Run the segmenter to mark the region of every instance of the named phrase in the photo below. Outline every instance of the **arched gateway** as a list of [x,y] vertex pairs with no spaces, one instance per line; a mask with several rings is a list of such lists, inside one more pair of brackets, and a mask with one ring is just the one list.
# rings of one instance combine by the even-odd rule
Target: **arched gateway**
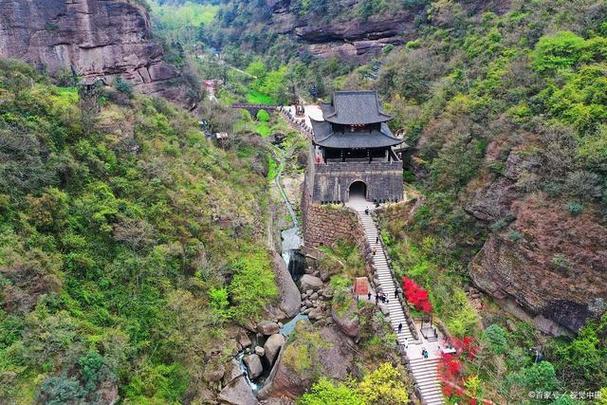
[[350,185],[349,190],[349,199],[351,200],[354,198],[367,199],[367,185],[362,181],[355,181]]
[[310,119],[313,130],[313,143],[310,153],[310,166],[306,176],[307,191],[314,202],[325,203],[345,202],[356,195],[372,202],[400,201],[403,196],[403,164],[397,153],[404,148],[403,140],[394,136],[386,123],[392,118],[382,110],[376,91],[340,91],[334,93],[332,103],[320,105],[323,116],[322,120]]

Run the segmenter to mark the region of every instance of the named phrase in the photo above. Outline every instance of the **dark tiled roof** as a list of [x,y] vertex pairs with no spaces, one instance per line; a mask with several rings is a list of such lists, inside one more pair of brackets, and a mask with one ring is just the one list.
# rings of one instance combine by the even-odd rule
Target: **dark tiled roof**
[[332,123],[346,125],[355,125],[384,122],[390,121],[391,117],[382,111],[379,103],[379,99],[375,91],[336,91],[333,96],[332,104],[324,104],[320,106],[323,112],[324,119]]
[[400,139],[394,137],[387,125],[383,122],[380,130],[348,132],[340,132],[334,133],[331,124],[325,121],[316,121],[312,119],[311,121],[314,133],[314,143],[320,146],[331,148],[379,148],[395,146],[404,142]]

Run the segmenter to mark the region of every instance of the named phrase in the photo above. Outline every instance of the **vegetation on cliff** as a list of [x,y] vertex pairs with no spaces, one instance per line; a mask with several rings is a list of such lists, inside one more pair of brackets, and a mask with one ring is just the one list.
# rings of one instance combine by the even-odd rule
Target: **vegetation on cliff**
[[[604,333],[599,320],[605,304],[588,297],[593,303],[592,311],[570,314],[588,322],[577,338],[545,341],[540,335],[523,324],[508,324],[495,308],[483,307],[482,312],[469,298],[463,287],[469,284],[469,264],[488,238],[500,238],[509,243],[530,248],[537,233],[516,222],[514,201],[546,200],[545,206],[529,204],[539,215],[564,218],[585,216],[604,226],[607,209],[607,135],[606,88],[607,37],[604,2],[582,0],[573,9],[568,2],[541,0],[530,2],[515,1],[498,7],[458,1],[409,2],[399,9],[415,13],[418,38],[401,47],[386,47],[383,54],[362,67],[332,59],[317,60],[304,53],[292,36],[271,37],[264,23],[281,24],[273,7],[234,1],[225,4],[217,17],[219,24],[205,34],[204,39],[224,48],[224,55],[235,64],[248,65],[256,55],[263,54],[266,66],[285,69],[302,97],[327,96],[333,88],[359,87],[379,89],[394,117],[393,130],[404,129],[409,143],[418,147],[404,176],[422,194],[422,202],[411,219],[392,215],[386,222],[385,240],[390,246],[397,272],[410,277],[427,289],[435,312],[452,335],[461,337],[476,336],[481,344],[482,360],[469,361],[475,395],[512,401],[534,401],[526,396],[528,390],[545,389],[562,392],[573,389],[597,390],[607,384],[596,365],[606,361]],[[290,2],[286,12],[329,29],[332,22],[361,18],[360,10],[370,11],[367,17],[380,17],[393,2],[356,2],[357,6],[347,9],[321,1]],[[570,274],[576,267],[588,268],[588,256],[604,264],[598,252],[601,246],[574,242],[570,249],[536,251],[541,263],[548,263],[547,270]],[[539,344],[548,362],[536,367],[526,350]],[[229,36],[234,23],[251,28],[246,37],[235,40]],[[501,341],[515,349],[502,353],[494,345]],[[567,328],[581,321],[560,319]],[[518,385],[526,387],[524,392],[512,389]],[[534,378],[545,385],[533,385]],[[584,299],[582,293],[571,300]]]
[[223,151],[211,145],[192,117],[162,100],[129,96],[112,89],[56,87],[26,65],[2,60],[0,67],[0,292],[3,301],[0,311],[0,403],[52,403],[110,401],[118,397],[138,403],[172,403],[195,397],[204,384],[201,378],[207,357],[224,334],[225,320],[253,320],[277,294],[270,258],[263,245],[266,213],[265,153],[237,141],[234,151]]

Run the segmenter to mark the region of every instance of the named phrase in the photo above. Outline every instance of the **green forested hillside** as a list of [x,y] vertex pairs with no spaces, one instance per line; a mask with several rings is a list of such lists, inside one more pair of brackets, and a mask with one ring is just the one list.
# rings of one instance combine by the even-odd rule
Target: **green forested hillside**
[[[465,362],[462,380],[467,395],[508,403],[543,402],[527,395],[532,389],[558,393],[548,402],[575,403],[575,396],[563,395],[570,390],[596,391],[607,385],[604,369],[607,357],[604,301],[599,302],[576,338],[548,339],[526,323],[513,323],[494,304],[475,309],[466,293],[475,257],[488,239],[511,244],[511,251],[533,251],[539,258],[537,263],[519,263],[521,271],[546,271],[539,277],[550,277],[552,271],[571,272],[566,289],[592,292],[597,285],[587,283],[581,269],[600,275],[605,263],[600,244],[583,247],[550,232],[569,220],[580,235],[591,231],[582,224],[592,222],[604,228],[607,221],[607,46],[607,6],[604,1],[586,0],[568,1],[550,0],[495,2],[439,0],[422,2],[360,1],[351,7],[338,7],[339,2],[292,1],[278,11],[267,5],[236,1],[227,2],[217,16],[218,23],[202,33],[201,39],[224,47],[225,57],[244,66],[260,55],[268,68],[282,70],[296,86],[298,95],[311,100],[317,97],[327,99],[332,89],[361,88],[378,89],[395,119],[391,124],[394,131],[404,130],[408,143],[413,146],[405,175],[412,196],[419,196],[420,203],[411,219],[405,211],[385,216],[386,238],[398,273],[411,277],[428,289],[437,315],[453,336],[475,338],[481,347],[478,358]],[[362,64],[338,58],[316,59],[302,51],[303,41],[292,33],[275,35],[276,23],[284,20],[284,12],[330,30],[336,23],[382,17],[396,11],[414,13],[417,38],[399,46],[387,46],[380,55]],[[517,222],[510,208],[517,205],[527,207],[531,223],[526,227]],[[546,361],[536,366],[526,350],[539,346]],[[250,27],[242,37],[233,25]],[[539,230],[531,227],[546,220],[548,228]],[[604,234],[594,233],[592,237],[604,239]]]
[[0,63],[0,298],[0,403],[88,403],[120,397],[127,403],[175,403],[196,395],[209,350],[221,350],[224,320],[253,320],[277,292],[265,242],[266,195],[265,156],[246,144],[237,152],[225,152],[210,145],[192,117],[161,100],[130,96],[115,90],[56,87],[26,65],[4,61]]

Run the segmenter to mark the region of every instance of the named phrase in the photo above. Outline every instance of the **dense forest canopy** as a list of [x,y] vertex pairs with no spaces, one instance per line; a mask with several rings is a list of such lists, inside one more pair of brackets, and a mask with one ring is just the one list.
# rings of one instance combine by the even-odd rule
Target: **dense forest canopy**
[[[178,68],[198,94],[201,80],[212,80],[218,87],[190,113],[162,99],[135,94],[129,82],[117,78],[105,86],[80,84],[70,72],[52,78],[22,62],[0,60],[0,403],[107,403],[119,397],[123,403],[203,403],[212,386],[207,375],[234,357],[233,331],[260,319],[279,294],[270,251],[273,214],[270,184],[285,167],[295,177],[302,174],[308,143],[279,116],[261,109],[256,115],[230,109],[235,101],[269,105],[328,101],[334,89],[377,89],[385,108],[394,118],[389,125],[413,147],[406,156],[403,177],[413,204],[386,210],[379,219],[395,275],[409,279],[424,296],[435,319],[460,345],[464,354],[445,363],[445,373],[464,388],[446,393],[455,401],[491,400],[500,403],[548,403],[528,393],[551,392],[550,404],[582,404],[571,392],[602,392],[607,399],[607,304],[604,297],[594,297],[604,279],[604,233],[607,226],[607,3],[596,0],[477,1],[473,0],[146,0],[156,39],[164,45],[165,59]],[[413,392],[403,369],[394,366],[394,336],[364,304],[350,304],[350,278],[364,274],[363,257],[353,245],[339,244],[323,248],[319,268],[333,270],[331,309],[355,314],[362,321],[356,379],[331,380],[316,367],[324,339],[316,328],[299,326],[285,349],[285,362],[309,383],[300,404],[350,404],[407,403]],[[473,297],[474,285],[487,280],[487,263],[491,274],[505,266],[521,307],[547,304],[543,315],[567,333],[558,338],[543,334],[530,316],[525,322],[512,317],[490,297]],[[529,298],[516,272],[537,273],[539,289],[552,280],[567,281]],[[552,289],[589,305],[554,307],[542,300]],[[229,132],[228,142],[218,146],[206,137],[215,132]]]
[[221,337],[225,320],[253,320],[277,293],[270,261],[264,245],[264,221],[265,156],[246,146],[237,155],[211,146],[191,116],[160,99],[151,99],[99,88],[56,87],[26,65],[3,61],[0,67],[1,126],[0,149],[0,278],[4,306],[0,313],[0,362],[2,369],[1,402],[24,403],[102,402],[114,396],[117,385],[124,400],[163,403],[180,401],[196,384],[205,365],[204,353]]

